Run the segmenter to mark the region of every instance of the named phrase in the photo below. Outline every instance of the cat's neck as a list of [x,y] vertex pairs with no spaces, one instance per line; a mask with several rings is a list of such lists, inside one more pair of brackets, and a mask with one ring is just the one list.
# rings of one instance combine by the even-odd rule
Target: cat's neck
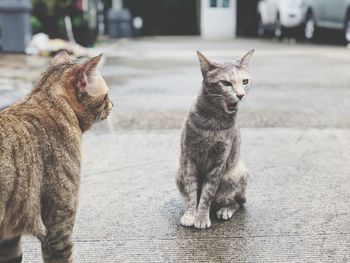
[[81,132],[85,132],[87,130],[93,125],[94,119],[90,116],[85,116],[89,114],[82,110],[78,111],[67,94],[65,94],[65,87],[56,87],[55,92],[53,88],[48,91],[45,89],[39,90],[39,89],[31,93],[23,103],[25,104],[29,103],[33,105],[43,111],[55,112],[55,115],[59,117],[54,121],[59,122],[63,122],[67,124],[72,128],[75,127],[81,130]]
[[205,96],[205,92],[203,88],[202,88],[193,107],[191,111],[190,116],[195,125],[200,128],[207,130],[222,130],[231,129],[237,127],[237,119],[238,111],[229,114],[220,109],[209,100],[207,96]]

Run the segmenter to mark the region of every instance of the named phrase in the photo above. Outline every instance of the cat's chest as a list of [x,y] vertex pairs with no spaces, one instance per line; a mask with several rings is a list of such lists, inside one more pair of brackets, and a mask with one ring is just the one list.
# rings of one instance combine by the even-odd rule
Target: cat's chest
[[194,142],[201,144],[206,145],[209,147],[218,143],[230,144],[230,143],[233,139],[234,135],[234,131],[233,129],[221,130],[204,130],[196,128],[194,130],[191,126],[189,133],[191,136]]
[[201,145],[205,148],[207,148],[209,149],[218,145],[222,145],[226,147],[229,147],[231,144],[233,137],[232,139],[232,134],[222,133],[211,133],[209,134],[201,134],[201,135],[196,138],[198,138],[197,143]]
[[198,160],[205,160],[212,159],[213,156],[226,155],[229,153],[232,146],[233,136],[232,131],[192,131],[189,136],[187,136],[186,140],[186,144],[191,156],[195,157]]

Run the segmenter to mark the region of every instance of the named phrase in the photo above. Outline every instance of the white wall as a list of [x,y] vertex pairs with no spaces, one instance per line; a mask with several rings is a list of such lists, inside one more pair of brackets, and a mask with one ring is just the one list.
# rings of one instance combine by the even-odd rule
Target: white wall
[[217,0],[218,7],[210,7],[210,0],[201,0],[201,35],[206,38],[234,38],[236,35],[236,0],[229,0],[229,7],[222,7],[222,0]]
[[112,8],[116,10],[121,10],[123,7],[123,0],[112,0]]

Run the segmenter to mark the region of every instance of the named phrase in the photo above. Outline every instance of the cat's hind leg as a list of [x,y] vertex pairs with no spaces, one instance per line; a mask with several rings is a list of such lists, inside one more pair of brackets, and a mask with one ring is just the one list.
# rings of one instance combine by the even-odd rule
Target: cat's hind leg
[[73,237],[73,231],[77,206],[77,191],[73,191],[73,189],[68,189],[71,191],[63,191],[61,188],[59,191],[50,193],[50,195],[43,196],[43,217],[43,222],[47,229],[46,235],[42,237],[39,237],[42,247],[42,251],[43,261],[46,263],[73,263],[73,248],[74,244]]
[[22,262],[22,251],[21,247],[20,242],[21,237],[20,236],[7,240],[0,240],[0,263],[18,263]]
[[247,184],[248,172],[243,162],[239,161],[231,170],[226,171],[220,183],[215,199],[214,208],[216,211],[216,215],[218,219],[229,220],[238,209],[243,206],[246,200],[245,194],[246,184]]
[[197,211],[198,187],[198,182],[197,169],[195,164],[189,161],[182,161],[176,177],[176,182],[179,190],[185,199],[185,211],[182,217],[181,216],[180,224],[184,226],[193,226],[194,224]]
[[217,209],[216,215],[218,219],[227,220],[229,220],[238,209],[240,207],[235,203],[234,203],[229,206],[223,207],[221,207],[218,211]]
[[56,222],[52,223],[48,226],[47,236],[41,240],[42,246],[42,252],[43,258],[45,263],[73,263],[73,240],[72,235],[73,225],[71,220],[57,220]]

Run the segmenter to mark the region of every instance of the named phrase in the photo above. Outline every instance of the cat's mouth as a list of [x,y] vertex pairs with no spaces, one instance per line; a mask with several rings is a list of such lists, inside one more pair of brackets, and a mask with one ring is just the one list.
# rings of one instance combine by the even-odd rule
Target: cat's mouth
[[227,108],[229,112],[233,112],[236,111],[239,103],[237,102],[227,102]]
[[107,111],[101,112],[101,113],[97,115],[96,120],[96,122],[99,122],[108,118],[108,117],[111,113],[112,110],[110,109]]

